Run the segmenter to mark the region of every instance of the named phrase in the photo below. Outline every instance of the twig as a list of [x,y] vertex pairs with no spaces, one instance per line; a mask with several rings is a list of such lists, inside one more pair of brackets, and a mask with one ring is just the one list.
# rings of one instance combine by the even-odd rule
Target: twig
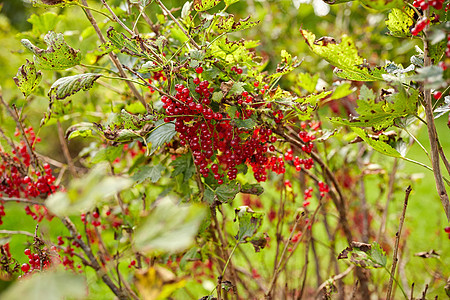
[[390,173],[388,187],[388,192],[386,202],[386,204],[384,208],[383,215],[378,234],[378,239],[376,240],[380,240],[381,236],[384,235],[385,231],[385,227],[387,219],[388,212],[388,208],[391,200],[394,193],[395,176],[396,176],[398,165],[398,158],[395,158],[393,165],[392,170]]
[[420,300],[426,300],[426,295],[429,285],[428,287],[428,283],[427,285],[426,283],[424,291],[422,293],[422,298],[421,296]]
[[57,122],[58,136],[62,150],[64,156],[67,162],[69,170],[72,176],[76,178],[78,175],[73,163],[73,161],[71,157],[69,149],[64,136],[64,132],[61,124],[59,120]]
[[364,172],[362,172],[364,165],[361,158],[363,154],[366,149],[363,144],[360,144],[357,162],[358,167],[362,174],[359,179],[360,187],[359,200],[360,198],[361,204],[361,208],[363,216],[362,221],[362,240],[364,243],[368,243],[369,239],[369,222],[368,209],[364,180]]
[[410,300],[414,300],[414,288],[415,284],[413,283],[412,282],[410,296]]
[[45,203],[42,201],[32,200],[24,198],[10,197],[0,197],[0,201],[9,202],[19,202],[24,203],[30,205],[28,204],[33,204],[38,205],[45,206]]
[[190,41],[193,46],[197,49],[199,50],[201,48],[192,38],[186,30],[178,21],[173,15],[164,5],[161,0],[156,0],[156,1],[161,8],[175,23],[182,31]]
[[[398,251],[401,234],[404,221],[405,220],[406,210],[408,203],[409,196],[411,192],[411,186],[408,186],[405,192],[405,197],[403,209],[402,214],[400,219],[399,228],[396,234],[396,238],[393,257],[393,262],[390,274],[390,278],[387,292],[386,299],[389,300],[391,299],[391,294],[396,270],[396,266],[398,261]],[[405,294],[405,298],[407,298],[406,296]]]
[[[432,163],[433,172],[438,193],[446,215],[448,221],[450,222],[450,204],[448,195],[446,191],[444,182],[442,174],[441,175],[439,156],[439,142],[434,120],[434,115],[432,109],[431,91],[429,88],[425,88],[425,83],[424,86],[424,102],[426,117],[428,133],[430,144],[430,148]],[[431,59],[429,55],[429,41],[425,38],[423,39],[424,45],[424,67],[428,67],[431,66]],[[426,17],[429,17],[430,12],[428,7],[425,11]],[[428,25],[424,30],[424,34],[427,35]]]
[[101,0],[102,3],[107,9],[113,17],[114,21],[115,21],[129,33],[133,36],[136,34],[124,24],[117,16],[111,8],[106,2],[105,0]]
[[311,236],[312,234],[311,230],[307,230],[306,233],[309,236],[307,237],[308,241],[306,242],[305,249],[305,262],[302,269],[303,279],[301,283],[301,287],[300,292],[297,297],[296,299],[299,300],[301,300],[303,297],[305,287],[307,278],[309,261],[309,252],[311,240]]
[[18,231],[4,230],[0,230],[0,234],[17,235],[24,235],[35,238],[35,235],[29,232],[25,231]]
[[[89,8],[86,0],[81,0],[83,5],[87,8],[83,8],[84,11],[87,17],[97,34],[99,38],[101,43],[106,43],[106,40],[97,24],[97,23],[92,14]],[[117,56],[114,52],[110,52],[109,55],[111,60],[118,70],[121,77],[123,78],[127,78],[127,76]],[[133,84],[132,82],[126,81],[126,83],[132,92],[135,97],[142,103],[147,110],[149,109],[148,105],[147,104],[142,96]]]
[[354,268],[355,267],[354,265],[350,265],[345,271],[337,275],[336,275],[325,281],[319,286],[316,292],[316,296],[317,298],[323,288],[331,281],[336,281],[341,279],[348,275]]

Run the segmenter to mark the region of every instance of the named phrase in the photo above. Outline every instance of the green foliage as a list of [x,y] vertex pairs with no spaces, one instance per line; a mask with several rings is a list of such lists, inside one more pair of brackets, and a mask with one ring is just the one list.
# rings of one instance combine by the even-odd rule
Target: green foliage
[[164,198],[156,202],[156,206],[137,228],[134,237],[134,244],[137,249],[144,252],[167,251],[172,253],[182,251],[191,245],[202,221],[205,216],[205,208],[199,205],[183,205],[177,204],[169,198]]
[[76,50],[71,47],[65,42],[63,34],[50,31],[49,33],[45,35],[44,40],[48,47],[46,50],[40,48],[32,44],[29,40],[25,39],[21,41],[24,46],[34,54],[34,59],[37,66],[42,69],[49,70],[63,70],[78,65],[81,59],[81,54],[79,50]]
[[220,185],[214,190],[209,187],[206,188],[204,194],[204,198],[208,204],[209,203],[212,207],[216,205],[216,201],[220,203],[228,203],[234,199],[239,192],[241,187],[239,183],[235,182],[229,182],[231,183],[227,184]]
[[414,12],[411,8],[407,7],[404,9],[393,8],[389,14],[388,18],[385,22],[390,34],[397,37],[411,37],[410,29],[414,23],[413,14],[414,16]]
[[131,178],[137,181],[137,183],[141,183],[148,179],[153,183],[157,182],[161,177],[162,173],[165,169],[165,167],[159,164],[155,166],[150,166],[146,165],[138,169],[136,173]]
[[351,246],[342,251],[338,258],[341,259],[346,258],[350,258],[350,261],[357,266],[369,269],[372,268],[377,268],[386,267],[387,260],[385,251],[381,247],[376,241],[371,244],[367,244],[363,243],[353,242]]
[[254,237],[256,233],[261,226],[263,215],[265,214],[261,213],[255,212],[248,207],[244,206],[238,208],[235,210],[236,218],[239,224],[239,229],[237,234],[235,238],[239,243],[243,243],[248,241],[248,239]]
[[46,299],[51,300],[58,300],[70,298],[83,299],[87,298],[86,292],[87,288],[85,279],[81,276],[69,271],[53,270],[49,270],[39,274],[35,274],[32,278],[28,278],[19,284],[16,284],[12,286],[0,295],[2,299],[15,300],[19,300],[25,298],[32,300],[36,300],[41,299],[42,295],[46,295]]
[[128,178],[107,175],[107,166],[104,164],[97,164],[88,175],[82,178],[72,180],[70,184],[67,188],[66,192],[58,192],[52,195],[47,199],[46,204],[47,208],[56,216],[78,215],[82,212],[86,212],[91,210],[97,206],[108,201],[110,197],[111,197],[117,193],[128,188],[132,185],[133,181]]
[[15,83],[18,87],[25,97],[28,97],[31,93],[38,86],[42,79],[42,73],[36,70],[34,63],[27,60],[26,64],[21,66],[18,71],[16,76],[13,78]]
[[311,50],[322,57],[337,68],[334,72],[339,77],[350,80],[365,81],[370,81],[383,80],[382,75],[388,73],[381,67],[371,68],[365,64],[364,60],[358,53],[358,51],[352,38],[348,36],[343,36],[341,41],[339,44],[334,38],[328,37],[323,37],[315,41],[315,35],[309,31],[301,29],[300,31]]
[[156,123],[155,122],[155,127],[147,139],[147,143],[152,145],[151,146],[150,155],[154,153],[157,149],[166,143],[172,140],[172,139],[176,133],[175,129],[175,125],[172,123],[165,123],[161,120]]
[[382,130],[394,125],[396,119],[410,115],[414,115],[417,109],[418,93],[416,90],[411,90],[412,95],[408,95],[404,89],[400,89],[400,91],[387,96],[383,96],[383,99],[375,103],[375,94],[363,84],[360,93],[359,100],[357,101],[358,107],[356,110],[359,116],[350,120],[344,120],[340,118],[333,118],[332,121],[337,124],[350,126],[365,127],[372,127],[376,130]]
[[197,11],[205,11],[210,9],[217,5],[222,1],[220,0],[194,0],[194,3],[193,8]]
[[85,91],[91,89],[95,81],[102,76],[101,74],[87,73],[86,74],[82,74],[71,76],[61,78],[54,82],[49,91],[48,96],[53,99],[61,100],[66,98],[76,93],[81,90]]

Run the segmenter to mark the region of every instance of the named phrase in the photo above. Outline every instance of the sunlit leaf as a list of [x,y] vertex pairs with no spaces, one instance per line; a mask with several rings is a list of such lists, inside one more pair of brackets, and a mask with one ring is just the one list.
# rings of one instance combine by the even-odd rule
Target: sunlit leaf
[[214,7],[220,3],[222,1],[220,0],[194,0],[194,4],[193,6],[196,11],[205,11]]
[[38,86],[42,79],[42,73],[39,71],[37,71],[34,63],[26,60],[26,64],[21,66],[18,70],[17,74],[13,79],[15,83],[18,87],[25,97],[28,97],[34,89]]
[[42,69],[51,70],[63,70],[75,66],[79,64],[81,59],[81,54],[79,50],[76,50],[67,45],[67,44],[64,40],[63,34],[50,31],[49,33],[45,35],[44,40],[48,47],[46,50],[40,48],[34,45],[27,39],[22,39],[22,44],[34,54],[34,58],[37,65],[39,67]]
[[406,7],[402,9],[393,8],[389,14],[388,18],[385,22],[390,34],[394,36],[401,37],[407,37],[411,36],[410,29],[414,23],[414,12],[410,7]]

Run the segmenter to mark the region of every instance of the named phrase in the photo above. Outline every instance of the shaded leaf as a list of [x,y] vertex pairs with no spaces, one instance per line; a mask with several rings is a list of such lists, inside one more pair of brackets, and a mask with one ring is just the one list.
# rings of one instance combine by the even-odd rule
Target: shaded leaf
[[192,157],[190,153],[179,156],[169,165],[174,167],[171,177],[175,177],[180,174],[183,174],[183,182],[187,182],[193,175],[195,172],[195,167],[193,164]]
[[132,56],[141,57],[145,57],[149,59],[155,59],[150,55],[148,54],[146,49],[142,45],[143,41],[141,37],[137,36],[132,38],[128,38],[125,34],[117,32],[113,27],[109,27],[107,31],[107,35],[108,39],[112,42],[112,45],[123,53]]
[[247,183],[242,186],[240,191],[241,193],[258,195],[258,196],[262,194],[264,192],[264,188],[259,184],[251,184]]
[[370,137],[369,136],[366,131],[360,128],[356,127],[351,127],[352,130],[370,146],[375,150],[383,154],[388,156],[401,158],[402,156],[398,151],[387,143],[381,140]]
[[159,251],[176,252],[182,251],[191,245],[202,221],[206,213],[205,208],[197,204],[193,205],[183,205],[174,203],[170,198],[164,198],[156,202],[156,206],[138,227],[135,232],[134,239],[134,243],[137,250],[145,252]]
[[255,121],[252,119],[251,118],[243,120],[239,119],[234,119],[233,121],[238,128],[252,129],[257,125]]
[[376,242],[369,244],[357,242],[352,242],[350,247],[348,247],[341,252],[338,256],[338,259],[345,259],[349,258],[352,263],[358,266],[369,269],[374,268],[386,267],[387,258],[386,254],[379,244]]
[[241,206],[235,210],[236,218],[239,223],[239,228],[238,233],[235,238],[238,242],[242,243],[247,242],[247,239],[254,237],[254,236],[261,225],[264,214],[255,212],[248,206]]
[[175,125],[174,123],[165,123],[162,119],[155,124],[155,128],[147,139],[147,143],[151,144],[151,146],[150,155],[154,153],[157,149],[165,144],[165,143],[170,142],[175,135],[176,134]]
[[37,71],[34,63],[26,60],[26,64],[21,66],[18,70],[17,74],[13,79],[15,83],[18,87],[25,97],[28,97],[34,89],[38,86],[42,79],[42,73],[39,71]]
[[44,40],[48,47],[46,50],[40,48],[34,45],[27,39],[22,39],[21,43],[34,54],[34,58],[36,63],[41,69],[50,70],[64,70],[71,67],[75,66],[79,64],[81,59],[81,55],[80,51],[72,48],[65,42],[63,34],[51,31],[45,35]]
[[90,73],[81,74],[72,76],[64,77],[59,79],[53,83],[48,94],[49,97],[61,100],[66,98],[76,93],[81,90],[89,90],[93,85],[96,80],[102,76],[101,74]]
[[240,190],[240,184],[236,182],[231,182],[229,183],[220,185],[215,191],[215,193],[217,197],[220,202],[225,203],[232,201]]
[[147,179],[149,179],[153,183],[157,182],[161,177],[162,173],[165,169],[165,167],[160,164],[159,164],[155,166],[150,166],[146,165],[138,169],[137,171],[132,177],[133,180],[137,181],[137,183],[141,183]]

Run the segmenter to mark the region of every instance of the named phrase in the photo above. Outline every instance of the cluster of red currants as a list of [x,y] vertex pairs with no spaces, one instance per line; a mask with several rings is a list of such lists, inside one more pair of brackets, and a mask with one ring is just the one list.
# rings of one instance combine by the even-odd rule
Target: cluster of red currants
[[439,10],[443,8],[443,3],[444,5],[445,0],[430,0],[432,1],[424,0],[414,0],[413,5],[414,7],[419,8],[423,10],[425,10],[431,6],[435,8],[437,10]]
[[51,261],[46,251],[44,249],[40,254],[36,253],[32,253],[31,249],[28,248],[24,250],[24,254],[29,257],[28,263],[25,263],[21,265],[21,269],[24,273],[24,275],[31,273],[35,270],[39,270],[48,268],[51,264]]
[[[2,158],[0,165],[0,197],[5,196],[13,198],[24,198],[28,199],[35,198],[45,198],[49,195],[55,192],[58,188],[54,183],[56,179],[53,175],[50,165],[46,163],[42,166],[40,171],[35,169],[31,163],[32,159],[25,142],[21,141],[11,152],[12,156],[5,152],[0,151],[0,155]],[[38,221],[42,220],[44,216],[48,216],[46,209],[38,205],[34,205],[36,213],[28,206],[25,209],[26,213]],[[33,149],[36,143],[40,142],[40,138],[36,136],[32,127],[28,127],[24,131],[27,139]],[[1,217],[5,215],[3,205],[1,205],[0,214],[0,224],[2,224]],[[20,133],[17,129],[15,135],[19,137]]]
[[430,20],[428,18],[424,17],[425,18],[420,19],[411,30],[411,34],[414,36],[416,36],[421,32],[422,32],[425,27],[430,23]]

